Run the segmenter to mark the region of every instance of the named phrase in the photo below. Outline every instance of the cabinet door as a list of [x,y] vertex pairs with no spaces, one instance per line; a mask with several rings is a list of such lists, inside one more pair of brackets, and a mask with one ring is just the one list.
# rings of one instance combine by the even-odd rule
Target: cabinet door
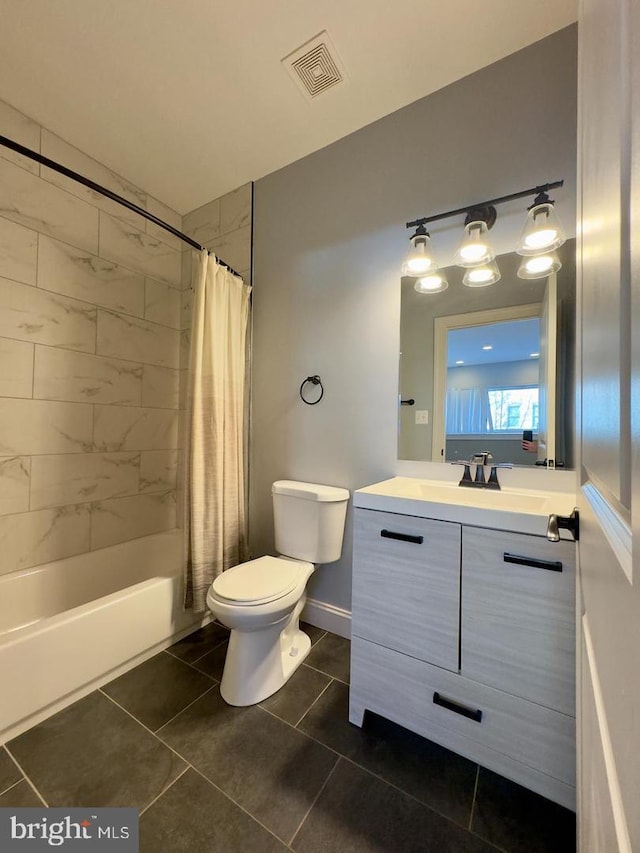
[[356,508],[354,530],[353,594],[352,630],[355,635],[395,650],[455,671],[459,665],[460,551],[461,527],[456,524]]
[[464,527],[462,537],[461,669],[463,674],[473,679],[570,715],[575,714],[575,545],[570,542],[551,543],[539,537]]

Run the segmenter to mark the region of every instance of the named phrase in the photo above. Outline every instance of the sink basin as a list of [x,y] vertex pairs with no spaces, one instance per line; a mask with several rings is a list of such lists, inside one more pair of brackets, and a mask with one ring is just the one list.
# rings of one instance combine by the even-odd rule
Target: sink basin
[[575,504],[575,495],[566,493],[541,491],[504,487],[500,490],[460,487],[455,483],[406,477],[395,477],[354,492],[354,505],[359,507],[446,520],[467,524],[545,536],[549,514],[569,515]]

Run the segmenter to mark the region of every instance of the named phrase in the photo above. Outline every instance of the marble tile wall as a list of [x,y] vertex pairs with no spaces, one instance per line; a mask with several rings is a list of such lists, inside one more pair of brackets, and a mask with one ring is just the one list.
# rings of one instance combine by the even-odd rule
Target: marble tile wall
[[[51,170],[0,146],[0,535],[0,575],[176,527],[176,502],[181,330],[186,309],[181,303],[183,275],[188,275],[188,256],[179,240],[138,215]],[[98,182],[181,229],[183,218],[156,199],[1,101],[0,132]],[[240,240],[232,234],[248,227],[241,194],[228,199],[216,215],[216,239]],[[228,257],[230,264],[244,263],[243,256]]]

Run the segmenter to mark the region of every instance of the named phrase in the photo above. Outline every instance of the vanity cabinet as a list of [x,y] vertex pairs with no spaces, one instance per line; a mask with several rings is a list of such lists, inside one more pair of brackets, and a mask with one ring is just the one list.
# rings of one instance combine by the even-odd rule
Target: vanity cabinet
[[[382,715],[570,808],[575,808],[574,633],[574,543],[566,541],[551,544],[546,538],[357,507],[354,514],[354,547],[350,721],[361,726],[366,709]],[[416,539],[389,538],[383,530]]]

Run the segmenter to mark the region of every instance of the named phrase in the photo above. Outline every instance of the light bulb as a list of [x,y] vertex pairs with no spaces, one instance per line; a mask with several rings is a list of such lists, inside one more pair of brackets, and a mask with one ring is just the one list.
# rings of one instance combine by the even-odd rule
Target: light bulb
[[468,223],[465,227],[465,235],[456,253],[455,260],[456,265],[467,268],[486,263],[490,261],[495,257],[495,253],[488,239],[488,228],[486,222],[479,220]]
[[[541,203],[536,204],[529,210],[524,228],[516,252],[527,257],[544,252],[550,252],[563,245],[566,239],[552,202],[544,199]],[[537,197],[547,199],[546,195]]]
[[416,277],[422,275],[427,272],[437,269],[437,264],[433,255],[430,238],[422,225],[410,239],[411,246],[406,258],[402,266],[402,274],[407,276]]
[[484,287],[489,286],[499,281],[501,277],[499,269],[495,260],[488,263],[467,269],[463,278],[463,284],[469,287]]
[[517,272],[518,277],[525,280],[531,280],[545,277],[559,270],[562,266],[561,262],[556,252],[550,252],[541,255],[537,255],[529,257],[523,257]]
[[437,293],[442,292],[448,288],[448,282],[444,273],[440,272],[436,272],[429,275],[421,277],[415,282],[414,287],[415,290],[420,293]]

